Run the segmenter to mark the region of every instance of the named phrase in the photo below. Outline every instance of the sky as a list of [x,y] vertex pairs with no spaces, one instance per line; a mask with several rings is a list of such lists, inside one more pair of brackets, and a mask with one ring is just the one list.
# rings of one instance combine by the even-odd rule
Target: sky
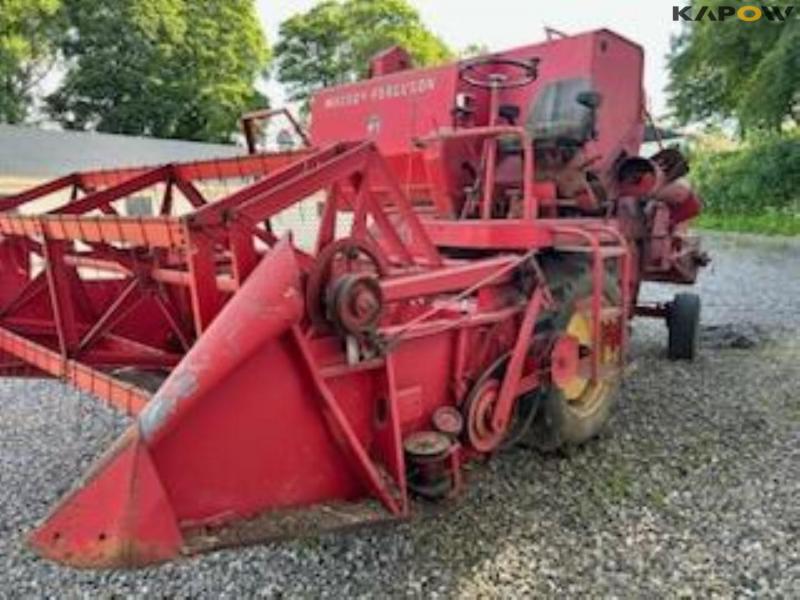
[[[664,114],[666,102],[664,88],[668,82],[665,57],[670,47],[670,37],[679,32],[679,24],[672,21],[672,5],[681,3],[674,0],[551,0],[546,2],[529,0],[409,0],[419,10],[426,25],[443,39],[451,48],[458,50],[473,44],[485,44],[492,52],[544,40],[544,27],[550,27],[566,33],[574,33],[601,28],[611,29],[644,46],[646,59],[645,83],[651,112],[655,115]],[[275,43],[280,22],[294,14],[306,11],[315,4],[315,0],[258,0],[258,9],[270,42]],[[275,106],[283,103],[283,95],[278,83],[270,81],[267,91]]]

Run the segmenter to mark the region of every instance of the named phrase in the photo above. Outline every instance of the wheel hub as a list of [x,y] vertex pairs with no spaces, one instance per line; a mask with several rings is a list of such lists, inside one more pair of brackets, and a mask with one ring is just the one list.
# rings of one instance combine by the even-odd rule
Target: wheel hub
[[588,414],[597,409],[614,387],[611,380],[616,376],[605,367],[617,360],[617,353],[609,351],[607,344],[601,342],[600,372],[596,381],[592,381],[590,373],[592,356],[592,319],[587,311],[577,311],[571,316],[564,333],[557,341],[551,355],[551,375],[553,383],[560,390],[568,404],[569,408],[577,413]]
[[467,434],[470,445],[480,452],[490,452],[499,446],[505,435],[506,429],[498,431],[493,428],[492,419],[499,395],[501,385],[500,381],[494,378],[489,378],[477,386],[470,395],[467,401],[467,413],[466,417],[467,425]]

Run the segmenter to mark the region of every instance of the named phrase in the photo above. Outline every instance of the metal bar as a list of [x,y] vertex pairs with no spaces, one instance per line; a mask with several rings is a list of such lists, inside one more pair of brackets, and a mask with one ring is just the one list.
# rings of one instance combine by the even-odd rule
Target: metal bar
[[173,172],[173,179],[171,179],[191,205],[196,209],[203,207],[208,203],[198,189],[194,186],[192,182],[180,176],[177,172]]
[[[120,364],[124,359],[130,361],[130,366],[158,367],[170,368],[178,363],[181,359],[181,355],[169,353],[158,349],[115,334],[107,334],[103,341],[104,345],[88,350],[79,358],[71,359],[96,367],[99,363],[110,364]],[[52,347],[58,343],[53,339],[46,339],[56,337],[56,328],[52,322],[34,319],[14,319],[2,324],[6,329],[30,341],[32,337],[41,338],[36,343],[56,354],[59,353]],[[87,327],[81,325],[80,330],[86,331]]]
[[186,255],[190,278],[190,293],[196,334],[198,338],[206,329],[217,314],[222,305],[221,298],[216,283],[216,268],[212,242],[202,238],[197,232],[191,232],[187,226],[185,233],[186,238],[189,242]]
[[668,311],[666,304],[662,303],[656,303],[658,304],[648,305],[643,304],[636,306],[634,312],[636,316],[662,319],[667,317]]
[[483,141],[483,154],[485,158],[484,171],[484,187],[481,205],[481,218],[485,220],[492,220],[492,211],[494,200],[496,167],[497,157],[497,139],[488,139]]
[[[172,168],[186,180],[197,181],[236,177],[259,176],[293,163],[310,154],[311,150],[296,150],[296,151],[276,153],[265,153],[247,156],[177,163],[171,163]],[[100,189],[116,185],[153,170],[160,165],[142,167],[91,171],[77,174],[78,179],[86,189]]]
[[528,260],[535,254],[536,250],[532,250],[525,254],[520,256],[515,256],[513,260],[504,266],[498,267],[493,271],[489,272],[484,278],[476,282],[471,286],[463,290],[454,297],[450,298],[448,303],[442,303],[434,306],[401,325],[394,334],[391,342],[396,342],[402,338],[406,332],[411,330],[417,327],[435,315],[441,312],[446,308],[458,303],[472,295],[481,288],[501,280],[508,275],[516,268]]
[[552,246],[554,239],[553,235],[548,228],[540,226],[537,221],[531,222],[516,220],[497,220],[488,222],[480,221],[441,221],[425,218],[423,222],[430,238],[439,247],[460,247],[501,250],[525,250],[531,248],[540,248]]
[[392,514],[399,515],[403,514],[403,508],[392,495],[384,482],[383,477],[362,445],[336,400],[331,390],[322,377],[312,355],[307,342],[299,328],[295,325],[291,330],[292,337],[310,377],[323,403],[323,409],[329,421],[336,430],[332,432],[334,437],[354,462],[355,469],[368,488],[384,505]]
[[95,323],[81,340],[78,347],[79,352],[84,351],[106,333],[111,331],[117,325],[127,316],[132,308],[139,304],[141,297],[137,298],[135,302],[131,302],[133,294],[138,290],[139,284],[138,279],[132,279],[106,311]]
[[96,320],[98,315],[95,310],[92,298],[88,292],[85,284],[78,273],[76,268],[67,266],[66,271],[70,292],[77,310],[77,315],[84,321],[92,322]]
[[266,153],[223,159],[182,163],[174,163],[173,166],[181,177],[187,180],[196,181],[247,177],[268,175],[271,171],[275,171],[303,160],[314,153],[310,150],[303,149],[286,152]]
[[[291,163],[260,181],[242,189],[197,211],[192,217],[197,224],[218,224],[226,213],[247,201],[303,174],[311,171],[320,164],[324,163],[340,154],[350,147],[346,145],[335,145],[309,155],[301,160]],[[262,219],[254,219],[255,223],[264,219]]]
[[[158,268],[153,268],[149,274],[153,280],[165,284],[189,288],[192,286],[192,272],[174,269]],[[216,282],[217,289],[222,292],[231,293],[235,292],[239,286],[234,278],[226,275],[216,275]]]
[[178,338],[184,351],[188,351],[191,346],[191,344],[185,333],[186,328],[181,321],[180,316],[175,314],[174,307],[162,289],[158,288],[154,298],[156,304],[173,332]]
[[139,356],[172,364],[180,361],[181,356],[164,350],[160,348],[151,346],[118,334],[108,333],[104,339],[104,349],[112,351],[124,352],[134,356]]
[[593,233],[584,223],[583,227],[578,226],[566,227],[553,227],[556,237],[570,236],[584,241],[592,259],[591,271],[592,285],[591,311],[592,315],[592,344],[591,367],[591,382],[596,383],[600,378],[601,356],[601,331],[602,303],[604,292],[605,269],[600,236]]
[[131,218],[127,217],[104,217],[61,215],[31,216],[0,214],[0,234],[11,236],[44,237],[54,240],[93,242],[127,242],[142,246],[171,248],[184,246],[182,220],[170,217]]
[[[52,318],[34,317],[21,317],[11,316],[3,320],[3,326],[19,334],[33,337],[44,336],[57,337],[57,327]],[[82,331],[80,324],[79,331]]]
[[173,356],[166,355],[162,356],[146,353],[133,352],[110,349],[101,349],[95,348],[88,351],[81,356],[81,361],[96,367],[135,367],[145,369],[170,369],[176,366],[183,357],[177,355]]
[[535,220],[539,215],[538,199],[534,195],[535,159],[533,148],[533,144],[523,129],[522,137],[523,155],[523,218],[527,220]]
[[114,273],[129,276],[133,273],[129,268],[115,261],[96,258],[90,256],[74,255],[66,255],[64,259],[66,264],[71,267],[92,269],[96,271]]
[[336,233],[336,225],[340,202],[342,201],[340,188],[338,183],[334,183],[329,189],[327,196],[327,200],[324,204],[321,220],[317,235],[316,246],[316,255],[326,246],[334,240]]
[[133,273],[142,262],[129,251],[115,246],[106,242],[82,242],[90,247],[91,251],[87,253],[74,254],[70,256],[82,256],[115,263],[127,270],[128,274]]
[[467,364],[468,338],[469,332],[467,328],[460,328],[456,334],[456,341],[454,353],[454,366],[452,374],[452,384],[458,402],[461,402],[468,390],[468,385],[466,381],[465,372]]
[[120,216],[116,209],[109,204],[104,204],[99,207],[99,210],[104,214],[110,216]]
[[91,193],[76,202],[70,203],[54,211],[53,214],[68,214],[72,215],[86,213],[92,210],[100,208],[116,200],[126,197],[131,194],[153,185],[167,180],[172,170],[169,166],[154,169],[98,192]]
[[47,291],[47,278],[46,273],[42,271],[22,288],[16,297],[9,302],[0,312],[0,318],[13,313],[17,311],[39,295]]
[[407,515],[409,511],[405,457],[403,447],[402,426],[400,416],[396,368],[394,355],[389,354],[384,362],[386,392],[388,405],[386,425],[383,431],[378,432],[378,439],[383,438],[384,453],[389,462],[388,467],[394,479],[394,483],[398,486],[399,514]]
[[366,142],[344,152],[306,172],[299,174],[295,177],[252,197],[236,209],[237,213],[243,214],[254,221],[262,221],[288,208],[298,201],[307,197],[333,183],[343,179],[364,168],[367,158],[374,150],[372,143]]
[[[445,267],[434,271],[392,277],[382,281],[381,286],[385,301],[390,302],[463,290],[471,287],[500,271],[506,270],[509,266],[518,264],[518,256],[503,256],[477,261],[473,261]],[[507,270],[504,274],[492,280],[492,284],[500,284],[505,282],[512,276]]]
[[60,354],[46,347],[31,341],[0,326],[0,349],[30,365],[54,377],[65,379],[78,389],[101,398],[124,413],[133,416],[137,415],[146,405],[150,397],[149,393],[135,386],[121,382],[85,364],[72,360],[64,360]]
[[421,248],[429,264],[435,266],[439,266],[443,263],[439,253],[410,203],[398,184],[385,160],[380,153],[374,150],[371,163],[376,165],[383,174],[386,182],[394,199],[398,210],[412,233],[414,239]]
[[602,305],[605,292],[605,262],[602,255],[599,240],[592,235],[591,239],[592,255],[592,287],[593,291],[591,300],[592,316],[592,353],[591,370],[593,383],[599,381],[601,362],[602,332]]
[[628,322],[631,312],[631,303],[632,287],[631,280],[633,276],[633,257],[627,240],[620,230],[609,225],[603,224],[590,224],[589,227],[599,231],[603,231],[615,237],[619,245],[623,250],[621,257],[621,272],[619,275],[622,299],[622,309],[620,319],[620,366],[624,367],[626,361],[628,341],[629,336],[628,331]]
[[241,122],[247,143],[249,152],[253,154],[257,152],[257,145],[255,142],[255,122],[260,120],[267,121],[279,115],[284,115],[290,123],[297,134],[301,139],[306,148],[311,148],[311,143],[307,133],[294,116],[286,107],[275,109],[268,109],[255,111],[244,114],[241,119]]
[[351,228],[351,234],[355,237],[362,238],[367,235],[367,219],[369,207],[375,209],[375,206],[369,202],[371,195],[369,191],[370,177],[370,169],[366,168],[363,172],[353,176],[350,180],[358,180],[354,186],[356,193],[353,203],[353,220]]
[[237,288],[241,286],[247,277],[255,267],[260,258],[256,251],[252,232],[239,225],[234,225],[229,228],[229,242],[232,260],[232,272],[233,280]]
[[45,240],[44,247],[46,262],[46,273],[54,321],[56,325],[61,353],[64,358],[70,355],[79,342],[79,338],[76,321],[75,308],[71,294],[64,261],[66,242]]
[[530,342],[533,335],[536,322],[545,303],[543,289],[540,284],[535,290],[527,306],[502,384],[496,406],[492,416],[492,426],[495,431],[504,431],[509,421],[513,408],[513,400],[517,395],[520,382],[522,376],[525,359],[529,351]]
[[[385,237],[385,241],[390,245],[390,254],[399,258],[403,264],[408,265],[414,264],[414,259],[407,246],[401,238],[395,227],[391,222],[380,204],[372,193],[368,193],[363,197],[363,202],[367,203],[376,224]],[[374,163],[371,158],[369,162],[369,167],[374,167]]]
[[162,200],[161,207],[158,213],[162,216],[169,216],[172,212],[174,196],[173,191],[174,184],[172,178],[166,183],[164,194]]
[[437,335],[447,331],[491,325],[512,318],[524,309],[518,306],[511,307],[489,312],[471,313],[460,317],[453,318],[449,316],[441,319],[434,320],[416,321],[410,327],[406,324],[384,327],[379,330],[386,338],[390,348],[399,341],[404,341]]
[[77,181],[77,174],[71,174],[43,184],[15,195],[0,199],[0,212],[11,211],[29,202],[49,195],[75,185]]

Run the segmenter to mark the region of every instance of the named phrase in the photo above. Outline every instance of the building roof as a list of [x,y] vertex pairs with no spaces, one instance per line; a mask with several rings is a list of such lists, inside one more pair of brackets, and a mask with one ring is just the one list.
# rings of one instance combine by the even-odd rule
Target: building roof
[[0,177],[43,178],[57,177],[77,171],[156,165],[167,163],[229,157],[243,154],[245,150],[237,146],[86,132],[44,130],[32,127],[0,124]]

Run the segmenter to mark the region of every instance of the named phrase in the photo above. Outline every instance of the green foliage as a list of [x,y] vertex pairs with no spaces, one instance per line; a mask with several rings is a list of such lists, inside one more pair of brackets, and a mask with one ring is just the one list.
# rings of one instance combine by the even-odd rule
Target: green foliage
[[31,103],[31,89],[46,73],[55,55],[55,46],[53,42],[58,25],[57,14],[61,0],[0,0],[0,122],[18,123],[24,120],[28,113]]
[[351,72],[347,55],[349,49],[343,29],[345,17],[341,4],[335,0],[328,0],[320,3],[306,13],[292,17],[283,22],[280,27],[279,40],[274,50],[278,67],[278,79],[287,86],[291,99],[305,99],[312,89],[330,86],[345,80]]
[[458,59],[469,59],[484,56],[490,54],[490,48],[485,44],[477,43],[473,43],[468,45],[458,52]]
[[[788,120],[800,123],[800,9],[794,7],[795,12],[785,21],[773,21],[763,18],[755,22],[743,22],[735,18],[729,18],[722,22],[707,20],[687,23],[682,32],[674,41],[669,58],[671,82],[668,88],[670,103],[678,120],[684,122],[736,118],[743,131],[759,128],[778,130]],[[730,0],[692,0],[693,12],[702,6],[715,7],[731,4]],[[770,7],[785,7],[796,3],[781,0],[769,3]]]
[[363,77],[367,73],[369,59],[378,52],[393,45],[402,45],[409,51],[417,64],[423,66],[444,62],[453,54],[439,38],[425,27],[417,11],[404,0],[324,0],[307,12],[290,18],[281,24],[279,41],[275,48],[279,80],[286,85],[292,100],[306,100],[314,90]]
[[269,59],[269,51],[256,14],[253,0],[129,0],[125,2],[86,2],[82,0],[62,0],[69,30],[62,43],[62,50],[69,64],[62,86],[48,100],[50,114],[68,128],[92,128],[105,132],[210,141],[228,141],[241,113],[251,108],[263,106],[265,100],[254,87],[257,78],[265,72]]
[[783,136],[766,135],[753,138],[739,149],[731,151],[694,151],[691,157],[691,178],[704,201],[705,206],[700,225],[721,229],[791,234],[800,233],[800,136],[799,132]]
[[764,235],[789,236],[800,236],[800,217],[787,218],[779,214],[749,215],[731,215],[727,216],[711,214],[703,214],[693,222],[693,226],[699,229],[739,233],[751,233]]

